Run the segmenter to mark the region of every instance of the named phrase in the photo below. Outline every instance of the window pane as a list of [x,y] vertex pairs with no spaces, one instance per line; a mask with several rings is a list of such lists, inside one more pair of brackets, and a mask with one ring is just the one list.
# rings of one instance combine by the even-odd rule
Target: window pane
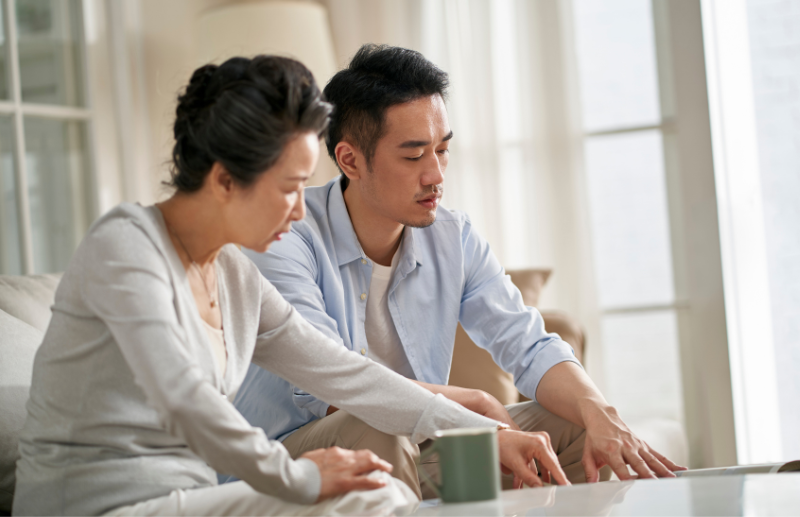
[[624,418],[635,418],[658,417],[683,421],[683,409],[676,316],[673,310],[628,314],[605,315],[602,319],[603,360],[606,382],[605,394],[609,402],[616,407]]
[[0,99],[9,99],[9,92],[10,90],[8,82],[10,78],[9,77],[7,59],[7,52],[5,32],[5,0],[0,1]]
[[600,305],[604,308],[673,303],[674,293],[661,135],[657,130],[633,133],[586,138],[586,172],[590,206],[594,256],[597,274]]
[[584,127],[588,131],[593,131],[614,128],[658,124],[660,119],[651,0],[574,0],[577,59],[580,77]]
[[86,149],[85,124],[81,122],[54,120],[31,117],[25,117],[26,160],[29,196],[31,211],[34,263],[35,271],[39,273],[63,271],[67,265],[77,244],[88,227],[89,216],[88,203],[88,162]]
[[80,41],[80,0],[16,0],[19,57],[22,98],[24,102],[78,106],[83,105],[82,84],[82,65]]
[[13,121],[12,117],[4,116],[0,118],[0,274],[22,274],[21,251],[15,185],[14,156],[13,152],[14,144]]
[[763,0],[747,0],[747,9],[758,148],[767,258],[775,355],[778,359],[776,366],[784,457],[800,457],[800,408],[800,280],[800,158],[800,2],[778,2]]

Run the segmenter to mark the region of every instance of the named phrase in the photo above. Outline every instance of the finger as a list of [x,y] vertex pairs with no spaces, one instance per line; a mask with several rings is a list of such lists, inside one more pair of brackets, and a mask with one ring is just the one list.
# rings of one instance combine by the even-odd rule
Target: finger
[[515,473],[513,474],[518,477],[527,485],[533,487],[539,487],[543,486],[541,480],[535,472],[531,470],[529,466],[521,459],[516,461],[508,467]]
[[633,450],[626,450],[623,454],[628,463],[638,475],[639,479],[645,479],[656,478],[655,474],[650,470],[647,464],[637,451]]
[[541,470],[540,468],[540,475],[544,483],[552,483],[550,470],[542,468]]
[[647,464],[654,473],[659,477],[676,477],[674,473],[670,470],[663,464],[652,454],[648,451],[644,449],[640,451],[640,456],[645,460]]
[[554,480],[559,485],[570,485],[570,483],[561,467],[559,462],[553,451],[549,450],[550,451],[544,451],[541,456],[537,456],[537,459],[541,465],[542,469],[542,472],[549,471],[548,480],[550,481]]
[[523,488],[523,482],[521,478],[520,478],[516,475],[514,475],[513,483],[512,487],[514,488],[512,489],[519,489]]
[[599,471],[595,462],[594,458],[588,449],[586,449],[583,456],[582,462],[584,470],[587,483],[595,483],[599,481]]
[[347,480],[344,484],[346,488],[345,493],[354,490],[372,490],[384,487],[387,485],[387,481],[378,477],[363,475],[358,476],[354,476]]
[[687,467],[681,466],[678,465],[667,458],[665,456],[650,448],[650,453],[654,455],[659,461],[669,469],[674,472],[680,470],[687,470]]
[[623,460],[621,455],[618,453],[608,458],[608,463],[611,468],[620,480],[625,481],[633,479],[633,478],[628,469],[627,464]]
[[385,471],[389,473],[393,470],[393,466],[391,464],[380,458],[375,454],[368,450],[360,450],[355,452],[356,459],[356,463],[354,467],[354,474],[360,474],[377,470]]

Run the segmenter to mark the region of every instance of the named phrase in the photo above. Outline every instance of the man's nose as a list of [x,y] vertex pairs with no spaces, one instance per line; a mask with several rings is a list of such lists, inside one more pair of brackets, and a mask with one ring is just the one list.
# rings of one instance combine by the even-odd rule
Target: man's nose
[[438,185],[444,182],[444,167],[435,153],[433,158],[426,161],[426,167],[422,179],[422,185]]

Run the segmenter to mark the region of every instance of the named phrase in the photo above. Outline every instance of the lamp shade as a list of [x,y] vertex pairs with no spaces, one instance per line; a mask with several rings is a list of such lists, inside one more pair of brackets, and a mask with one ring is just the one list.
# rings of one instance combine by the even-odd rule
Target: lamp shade
[[[210,10],[200,15],[197,26],[197,54],[198,66],[208,63],[220,63],[231,57],[238,56],[250,57],[259,54],[273,54],[295,58],[310,68],[321,90],[337,70],[327,11],[323,5],[303,0],[262,0],[264,1],[234,4]],[[318,167],[310,184],[322,184],[336,174],[336,169],[322,148]]]
[[334,52],[327,12],[324,6],[313,2],[298,0],[266,0],[259,2],[250,2],[230,5],[202,13],[197,25],[198,51],[198,65],[212,62],[217,64],[233,56],[252,56],[258,54],[276,54],[295,58],[302,62],[311,70],[319,84],[324,86],[336,71]]

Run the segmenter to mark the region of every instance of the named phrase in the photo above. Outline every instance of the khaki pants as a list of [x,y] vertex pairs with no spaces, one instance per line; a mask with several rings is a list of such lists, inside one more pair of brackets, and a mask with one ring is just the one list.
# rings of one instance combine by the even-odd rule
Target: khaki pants
[[[379,431],[346,412],[339,410],[333,414],[305,425],[286,438],[283,443],[294,459],[311,450],[336,446],[352,450],[368,449],[395,467],[391,475],[403,481],[421,498],[428,498],[432,494],[428,490],[422,491],[416,469],[416,461],[419,456],[419,447],[406,438],[390,435]],[[585,433],[583,429],[551,413],[536,403],[530,401],[507,406],[510,415],[523,431],[543,431],[549,433],[553,448],[568,479],[573,483],[585,483],[585,474],[581,463]],[[510,488],[513,476],[504,476],[503,488]],[[606,467],[601,472],[601,479],[607,480],[610,473]],[[435,463],[422,466],[428,471],[437,469]]]

